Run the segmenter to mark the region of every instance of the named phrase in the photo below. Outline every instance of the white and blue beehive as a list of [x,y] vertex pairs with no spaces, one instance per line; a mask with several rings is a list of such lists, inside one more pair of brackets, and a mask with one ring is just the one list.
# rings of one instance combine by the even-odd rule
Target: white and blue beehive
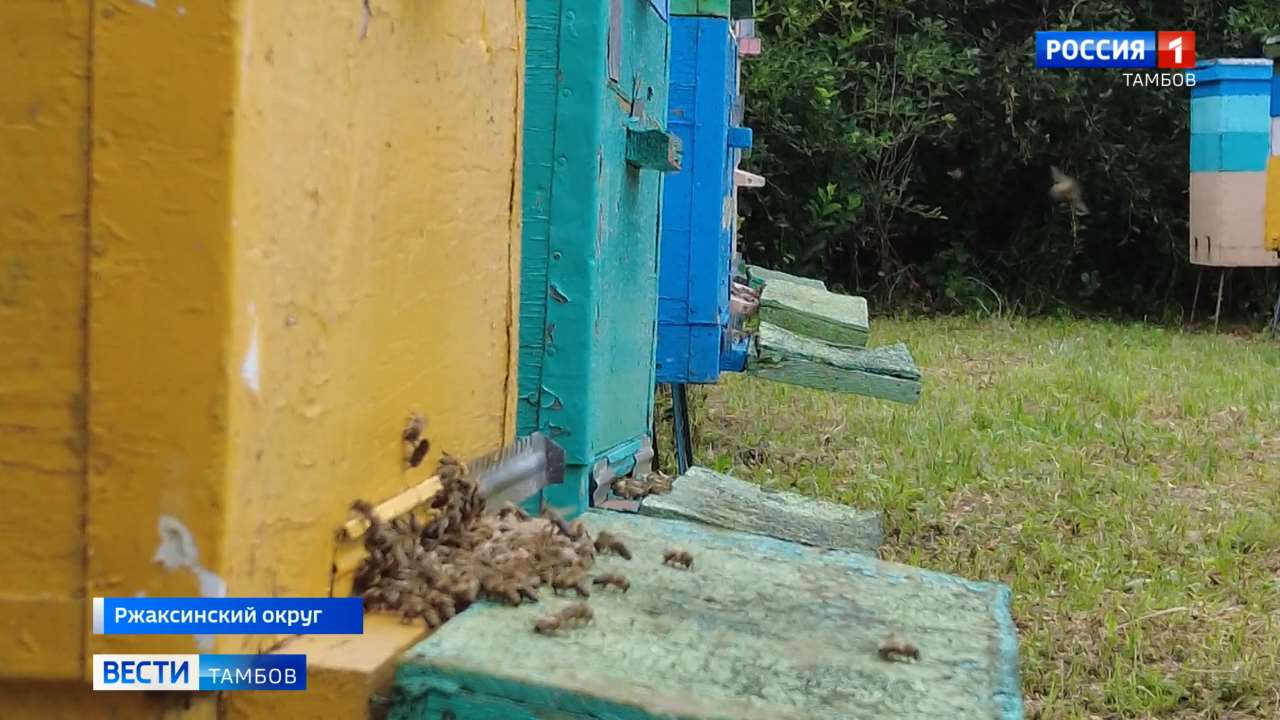
[[1190,185],[1190,257],[1193,264],[1223,267],[1241,266],[1252,267],[1280,265],[1276,253],[1266,249],[1267,169],[1272,152],[1274,67],[1272,61],[1264,59],[1217,59],[1201,62],[1195,70],[1196,84],[1192,90],[1191,112]]

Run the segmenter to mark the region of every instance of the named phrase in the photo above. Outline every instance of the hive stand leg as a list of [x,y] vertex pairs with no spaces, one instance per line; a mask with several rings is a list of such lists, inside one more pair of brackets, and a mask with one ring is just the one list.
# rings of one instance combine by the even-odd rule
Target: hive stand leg
[[682,475],[686,473],[693,463],[690,421],[688,412],[687,385],[683,384],[672,384],[673,433],[675,455],[678,473]]
[[1193,301],[1191,305],[1189,318],[1188,319],[1188,325],[1193,325],[1199,297],[1203,275],[1203,267],[1198,268],[1195,289],[1193,295]]
[[1277,289],[1277,300],[1273,311],[1273,315],[1269,327],[1269,331],[1272,337],[1275,337],[1277,330],[1280,330],[1280,288]]
[[1227,269],[1223,268],[1220,272],[1220,278],[1216,304],[1214,318],[1214,332],[1217,333],[1219,328],[1220,315],[1224,288],[1225,279],[1227,274]]

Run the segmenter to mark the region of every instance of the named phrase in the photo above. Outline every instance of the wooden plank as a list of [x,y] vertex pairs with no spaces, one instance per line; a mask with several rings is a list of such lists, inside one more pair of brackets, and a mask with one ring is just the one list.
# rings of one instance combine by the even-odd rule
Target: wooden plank
[[755,352],[749,354],[746,372],[768,380],[832,391],[868,396],[910,404],[917,403],[920,395],[920,373],[906,347],[900,344],[872,349],[853,349],[837,347],[800,336],[766,322],[761,322],[756,338]]
[[824,282],[817,279],[794,275],[779,271],[748,264],[747,269],[752,279],[758,278],[766,283],[771,281],[790,282],[808,286],[818,289],[827,290]]
[[708,16],[728,18],[731,14],[731,0],[670,0],[670,11],[672,15],[683,16]]
[[869,330],[867,304],[864,298],[833,293],[813,287],[792,282],[766,282],[761,298],[761,320],[802,335],[845,347],[865,347]]
[[789,492],[769,491],[757,485],[701,467],[694,467],[675,481],[672,493],[645,498],[640,513],[647,516],[696,522],[720,528],[767,536],[814,546],[870,554],[877,552],[882,539],[880,514],[820,500]]
[[[392,720],[525,718],[648,720],[655,718],[766,720],[810,718],[997,718],[1021,718],[1016,629],[1011,621],[1009,588],[876,560],[864,555],[821,549],[683,522],[595,510],[584,515],[590,530],[617,533],[633,551],[631,562],[612,556],[599,558],[597,571],[626,573],[632,583],[628,593],[597,591],[591,595],[594,623],[550,636],[532,633],[533,619],[572,602],[567,598],[544,597],[541,603],[515,608],[478,604],[405,654],[398,674]],[[878,658],[878,643],[893,631],[919,646],[920,662],[890,663]],[[662,552],[673,545],[692,552],[695,564],[687,571],[661,565]]]
[[679,172],[682,164],[682,142],[678,136],[658,128],[628,128],[625,153],[627,162],[639,168],[653,169],[665,172]]

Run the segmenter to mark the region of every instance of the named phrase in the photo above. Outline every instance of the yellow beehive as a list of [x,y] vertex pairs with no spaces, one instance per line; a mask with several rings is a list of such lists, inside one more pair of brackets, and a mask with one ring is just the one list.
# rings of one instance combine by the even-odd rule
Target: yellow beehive
[[[86,634],[87,597],[138,595],[322,596],[329,594],[335,533],[354,498],[384,499],[423,479],[441,450],[464,456],[494,449],[512,437],[519,225],[520,130],[525,4],[514,0],[387,0],[341,3],[170,0],[12,1],[0,4],[0,64],[8,68],[0,94],[0,501],[8,514],[0,532],[0,717],[217,716],[209,698],[184,706],[120,693],[90,694],[84,682],[92,652],[250,652],[272,648],[274,638],[105,637]],[[358,708],[383,651],[413,639],[404,630],[374,622],[362,656],[343,669],[327,700],[312,657],[311,693],[286,699],[301,717],[338,717],[340,701]],[[406,469],[400,431],[413,411],[426,415],[433,452],[421,469]],[[222,704],[223,716],[284,715],[264,698]]]

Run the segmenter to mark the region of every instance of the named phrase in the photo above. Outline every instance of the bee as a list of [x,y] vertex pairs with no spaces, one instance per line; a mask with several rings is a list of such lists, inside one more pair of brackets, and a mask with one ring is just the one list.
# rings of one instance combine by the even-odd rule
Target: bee
[[611,488],[614,494],[622,498],[629,500],[635,499],[643,496],[647,493],[644,483],[633,477],[625,477],[614,482]]
[[437,473],[441,479],[442,483],[447,486],[451,486],[466,475],[467,471],[466,465],[456,458],[446,453],[440,458],[437,469]]
[[649,492],[656,494],[667,494],[671,492],[673,488],[673,479],[665,475],[655,473],[650,476],[649,487]]
[[562,618],[558,614],[554,614],[538,618],[534,623],[534,632],[541,634],[551,634],[561,629],[563,622]]
[[909,659],[916,661],[920,661],[920,650],[912,643],[907,641],[895,634],[890,634],[879,643],[878,654],[881,659],[887,662],[900,662]]
[[415,413],[411,413],[402,434],[402,439],[408,443],[416,443],[421,436],[426,424],[424,418]]
[[430,443],[428,439],[422,438],[415,443],[409,456],[407,462],[410,468],[416,468],[423,462],[430,449]]
[[579,622],[583,624],[590,623],[593,619],[593,612],[590,607],[584,602],[577,602],[562,609],[558,614],[563,622]]
[[590,591],[585,582],[584,576],[579,572],[567,572],[556,575],[552,581],[552,587],[554,591],[558,592],[566,590],[572,590],[576,592],[579,597],[590,597]]
[[1067,175],[1054,165],[1050,169],[1052,181],[1050,192],[1052,198],[1062,203],[1070,205],[1074,213],[1078,215],[1087,215],[1089,211],[1083,200],[1083,190],[1079,181]]
[[513,503],[507,502],[498,512],[498,518],[505,518],[508,516],[514,516],[520,520],[525,521],[530,519],[529,514],[521,508]]
[[625,593],[629,590],[630,584],[626,577],[620,574],[612,573],[597,576],[593,580],[593,585],[605,587],[615,587]]
[[693,563],[693,558],[691,554],[686,551],[677,549],[669,549],[664,552],[663,561],[664,564],[675,566],[681,566],[686,569],[690,569]]
[[629,550],[621,540],[607,531],[601,531],[595,540],[594,545],[596,551],[601,554],[613,553],[627,560],[631,560],[632,556]]
[[573,534],[574,530],[557,511],[547,508],[543,510],[542,516],[546,519],[562,534],[572,539],[576,539]]

